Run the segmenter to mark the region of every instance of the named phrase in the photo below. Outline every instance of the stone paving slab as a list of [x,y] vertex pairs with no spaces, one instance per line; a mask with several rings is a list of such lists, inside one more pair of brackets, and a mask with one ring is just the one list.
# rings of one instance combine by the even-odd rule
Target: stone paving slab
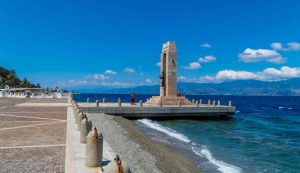
[[[47,105],[47,103],[52,105],[56,103],[66,105],[66,99],[54,99],[50,100],[46,99],[1,98],[0,99],[0,173],[39,172],[64,172],[65,146],[66,124],[67,106],[62,107],[62,106],[57,107]],[[37,104],[42,103],[42,107],[38,106],[16,107],[14,105],[33,102],[32,104]]]
[[2,130],[0,128],[0,139],[4,139],[5,140],[0,140],[0,146],[4,146],[9,147],[7,146],[29,145],[50,144],[65,143],[65,130],[66,123],[64,122],[42,122],[28,127],[20,126],[22,128],[13,129],[17,127],[13,127],[12,129]]
[[[37,124],[44,123],[45,121],[5,121],[6,122],[0,121],[0,129],[7,128],[12,128],[22,126],[32,125]],[[48,122],[50,121],[46,121],[47,122]]]
[[16,105],[16,106],[20,107],[18,106],[23,107],[61,107],[72,106],[68,103],[32,103],[26,102],[28,103],[23,103]]
[[3,110],[0,110],[0,118],[1,116],[2,118],[1,114],[9,115],[13,115],[20,116],[20,118],[33,117],[41,118],[56,119],[66,120],[66,107],[43,107],[10,107]]
[[[9,121],[25,121],[23,122],[28,121],[46,121],[43,119],[38,119],[33,117],[33,118],[24,117],[8,116],[3,116],[3,114],[0,114],[0,122],[3,122],[4,121],[9,123]],[[46,120],[49,121],[51,120]]]
[[36,99],[32,99],[26,103],[30,102],[31,103],[67,103],[67,98],[60,98],[62,99],[54,98],[38,98]]
[[65,146],[58,147],[49,147],[33,148],[11,149],[0,149],[0,173],[17,173],[26,172],[30,173],[37,172],[54,172],[58,173],[60,172],[64,172],[64,160]]

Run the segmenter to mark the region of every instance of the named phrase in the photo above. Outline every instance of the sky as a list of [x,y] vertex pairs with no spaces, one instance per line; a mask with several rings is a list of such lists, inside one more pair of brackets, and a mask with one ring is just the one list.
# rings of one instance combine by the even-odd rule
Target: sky
[[10,69],[14,69],[21,78],[26,77],[33,82],[39,83],[44,87],[61,86],[66,88],[71,87],[85,87],[89,86],[102,87],[129,87],[143,85],[154,85],[159,83],[159,70],[158,63],[160,59],[162,44],[170,40],[175,41],[178,53],[178,81],[185,82],[219,82],[251,79],[270,82],[300,77],[300,1],[296,0],[186,0],[179,1],[163,0],[110,1],[88,0],[84,1],[74,0],[53,0],[49,1],[31,0],[5,0],[0,2],[0,65]]

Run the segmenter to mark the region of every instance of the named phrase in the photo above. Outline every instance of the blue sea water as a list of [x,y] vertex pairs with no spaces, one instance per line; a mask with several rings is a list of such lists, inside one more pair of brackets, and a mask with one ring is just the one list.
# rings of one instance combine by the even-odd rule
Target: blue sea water
[[[233,118],[228,120],[168,120],[160,121],[144,119],[136,121],[136,125],[155,140],[165,142],[188,151],[187,155],[196,160],[199,167],[205,172],[251,172],[272,173],[277,172],[292,173],[296,173],[300,172],[300,97],[251,96],[202,96],[194,95],[192,96],[186,96],[190,99],[200,99],[204,102],[208,100],[220,100],[224,104],[231,100],[236,107],[237,111]],[[80,94],[74,96],[75,100],[80,101],[86,101],[86,98],[90,98],[90,101],[101,100],[106,97],[106,101],[115,102],[119,97],[124,102],[129,101],[129,95]],[[151,95],[137,95],[137,100],[141,100],[145,101]]]

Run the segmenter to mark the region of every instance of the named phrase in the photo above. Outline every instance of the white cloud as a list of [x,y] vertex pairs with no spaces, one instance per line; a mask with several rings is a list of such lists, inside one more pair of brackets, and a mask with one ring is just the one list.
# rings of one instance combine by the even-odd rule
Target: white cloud
[[187,66],[184,66],[183,68],[192,70],[197,69],[201,67],[200,63],[197,62],[193,62],[191,63]]
[[136,71],[134,69],[127,67],[124,69],[124,72],[130,73],[134,73]]
[[299,51],[300,49],[300,43],[295,42],[292,42],[288,43],[288,45],[290,50]]
[[279,69],[271,68],[267,68],[260,72],[239,71],[229,70],[227,69],[219,71],[215,76],[205,76],[200,78],[197,82],[202,82],[200,83],[206,82],[210,83],[211,82],[220,82],[238,80],[249,80],[270,81],[279,81],[294,78],[300,78],[300,67],[293,67],[283,66]]
[[182,81],[186,80],[186,77],[184,76],[179,76],[178,79],[178,81]]
[[282,44],[280,43],[272,43],[271,45],[272,49],[277,50],[282,50],[283,48]]
[[91,78],[97,80],[106,80],[110,78],[102,74],[94,74],[92,75],[88,75],[84,77],[89,78]]
[[147,80],[146,78],[146,83],[153,83],[153,81],[152,80],[148,78]]
[[134,83],[119,82],[101,82],[96,85],[98,86],[113,87],[129,87],[138,86]]
[[110,82],[94,80],[89,81],[83,80],[84,81],[78,80],[68,80],[66,84],[63,84],[63,86],[94,86],[111,87],[131,87],[138,86],[138,85],[134,83],[120,82]]
[[286,59],[282,57],[279,53],[274,50],[262,49],[252,49],[248,48],[244,50],[244,52],[239,54],[238,56],[241,61],[244,62],[248,63],[253,62],[259,62],[263,61],[273,63],[280,64],[286,62]]
[[300,76],[300,67],[294,67],[294,68],[286,66],[282,66],[279,70],[274,68],[268,68],[259,73],[258,74],[258,80],[267,81],[275,81],[288,79],[293,78],[299,78]]
[[211,48],[212,46],[211,45],[207,43],[204,43],[199,46],[206,48]]
[[276,42],[274,43],[272,43],[271,46],[274,50],[281,51],[299,51],[300,49],[300,43],[296,42],[291,42],[287,44],[287,47],[283,47],[282,44],[283,43]]
[[80,81],[74,80],[69,80],[66,82],[70,83],[68,84],[72,86],[76,85],[76,86],[80,85],[84,85],[88,83],[89,82],[84,80],[82,81],[78,80]]
[[106,70],[105,73],[106,74],[114,75],[118,73],[117,72],[110,70]]
[[155,65],[158,67],[162,66],[161,65],[161,62],[157,62]]
[[212,55],[209,55],[202,58],[201,56],[198,60],[198,62],[207,63],[214,61],[216,61],[216,57]]
[[254,79],[256,78],[256,74],[251,72],[245,71],[239,71],[227,70],[228,69],[220,71],[216,74],[215,79],[218,80],[243,80]]

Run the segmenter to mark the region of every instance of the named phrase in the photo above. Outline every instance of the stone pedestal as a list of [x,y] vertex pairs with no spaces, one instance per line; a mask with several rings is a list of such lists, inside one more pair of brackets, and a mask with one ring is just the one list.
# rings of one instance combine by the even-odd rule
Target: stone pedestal
[[158,104],[162,103],[162,105],[178,105],[179,101],[181,104],[182,105],[190,105],[191,103],[190,101],[183,96],[168,96],[170,97],[166,96],[153,96],[153,97],[149,99],[146,103],[147,104],[156,105],[160,105]]

